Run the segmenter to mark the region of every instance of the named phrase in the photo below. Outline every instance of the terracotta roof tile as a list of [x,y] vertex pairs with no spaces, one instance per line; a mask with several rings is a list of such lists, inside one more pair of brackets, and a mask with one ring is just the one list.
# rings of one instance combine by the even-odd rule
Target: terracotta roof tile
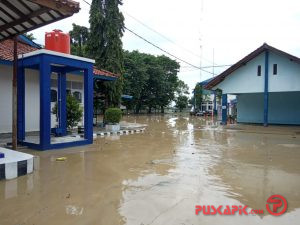
[[119,77],[119,75],[117,74],[115,74],[111,72],[104,70],[96,69],[98,68],[94,67],[94,75],[100,75],[110,77]]
[[[0,42],[0,60],[6,60],[13,61],[13,44],[14,46],[13,40],[9,39]],[[21,42],[18,42],[18,55],[28,53],[37,50],[38,48],[33,47],[29,45],[25,44]],[[101,70],[94,67],[94,72],[93,70],[94,75],[99,75],[109,77],[119,77],[119,75],[113,73],[105,70]]]
[[[5,60],[13,61],[13,47],[14,43],[13,40],[9,39],[0,42],[0,59]],[[31,46],[23,43],[22,42],[18,42],[18,55],[28,53],[37,50],[37,48]]]

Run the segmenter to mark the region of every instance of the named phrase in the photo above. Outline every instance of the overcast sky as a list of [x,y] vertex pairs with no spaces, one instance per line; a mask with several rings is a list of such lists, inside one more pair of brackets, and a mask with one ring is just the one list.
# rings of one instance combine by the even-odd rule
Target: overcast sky
[[[300,57],[300,0],[225,0],[179,0],[124,0],[121,9],[125,17],[125,25],[130,29],[169,52],[196,66],[200,65],[201,47],[202,45],[202,66],[212,66],[213,52],[215,65],[228,65],[234,63],[257,48],[265,42],[290,53]],[[89,27],[89,5],[80,0],[81,11],[72,17],[41,28],[33,32],[37,43],[44,44],[44,32],[59,29],[68,32],[72,29],[72,23]],[[124,49],[133,50],[158,55],[164,53],[126,31],[123,38]],[[191,89],[197,82],[212,77],[212,74],[200,71],[184,63],[180,63],[181,67],[179,78],[188,84]],[[145,27],[131,17],[133,17],[140,21],[164,36],[162,36]],[[228,67],[214,69],[214,73],[218,74]],[[213,72],[212,68],[206,70]],[[85,0],[89,3],[93,0]]]

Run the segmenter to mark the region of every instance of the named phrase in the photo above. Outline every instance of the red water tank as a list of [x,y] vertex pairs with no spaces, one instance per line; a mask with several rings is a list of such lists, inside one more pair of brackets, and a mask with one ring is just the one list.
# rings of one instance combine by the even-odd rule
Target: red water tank
[[66,34],[59,30],[56,29],[51,32],[46,32],[45,37],[45,49],[59,52],[63,53],[70,54],[70,38],[69,34]]

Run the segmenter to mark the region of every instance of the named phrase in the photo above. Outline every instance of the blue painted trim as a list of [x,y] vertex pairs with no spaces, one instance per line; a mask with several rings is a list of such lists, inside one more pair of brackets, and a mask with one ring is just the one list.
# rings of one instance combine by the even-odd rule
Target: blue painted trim
[[[44,54],[34,56],[25,58],[19,60],[19,65],[22,69],[27,68],[32,68],[39,69],[40,75],[40,144],[21,142],[25,145],[29,146],[30,148],[42,150],[64,148],[93,143],[93,64],[79,60]],[[60,110],[60,128],[63,129],[64,134],[66,134],[66,73],[67,71],[84,70],[84,117],[85,135],[84,133],[85,140],[58,144],[51,144],[51,106],[50,102],[51,98],[50,91],[50,76],[52,69],[59,73],[58,79],[59,95],[61,99]],[[58,64],[66,66],[62,68],[55,66],[51,66],[51,64]],[[21,109],[25,110],[25,106],[20,108],[23,108]]]
[[94,75],[94,79],[97,80],[102,80],[113,81],[117,79],[116,77],[109,77],[102,75]]
[[227,105],[228,103],[227,94],[223,94],[222,97],[222,124],[225,125],[227,124]]
[[127,95],[121,95],[121,98],[124,99],[128,99],[129,100],[133,99],[133,96]]
[[90,65],[90,68],[84,70],[84,135],[85,139],[89,140],[89,141],[93,142],[93,67],[94,66]]
[[0,59],[0,64],[5,65],[13,65],[13,61],[6,60]]
[[265,52],[265,75],[264,92],[264,121],[264,126],[268,126],[268,116],[269,98],[269,65],[269,53],[267,49]]
[[82,140],[78,141],[62,143],[52,144],[48,146],[43,146],[39,144],[36,144],[28,142],[21,142],[20,144],[24,146],[26,146],[32,149],[43,151],[48,150],[55,150],[63,148],[73,147],[85,145],[92,144],[93,142],[94,141],[85,140]]
[[48,148],[50,145],[51,120],[51,106],[50,101],[51,103],[50,92],[50,77],[51,72],[50,68],[50,64],[47,58],[48,57],[43,56],[41,57],[40,70],[40,146],[43,148]]
[[[63,65],[68,67],[68,69],[71,68],[75,71],[76,70],[81,70],[89,68],[93,64],[89,62],[83,61],[77,59],[67,58],[60,56],[51,55],[47,54],[41,54],[38,56],[42,57],[40,56],[46,57],[49,62],[49,64],[58,64]],[[67,69],[66,67],[65,69]]]
[[18,141],[23,141],[25,138],[25,77],[24,68],[20,67],[18,69],[17,80],[18,78],[17,87],[17,137]]
[[38,44],[34,42],[25,36],[23,35],[19,35],[18,38],[19,40],[31,46],[36,48],[41,49],[41,46]]

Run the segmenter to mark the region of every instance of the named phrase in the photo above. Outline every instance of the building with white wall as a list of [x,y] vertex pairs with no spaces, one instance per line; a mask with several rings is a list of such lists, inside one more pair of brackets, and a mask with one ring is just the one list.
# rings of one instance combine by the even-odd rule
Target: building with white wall
[[[84,110],[84,114],[80,125],[91,127],[92,125],[93,107],[93,81],[97,80],[110,81],[117,79],[118,75],[105,71],[94,68],[93,65],[94,60],[42,49],[34,43],[23,36],[19,36],[18,51],[19,56],[18,65],[18,124],[19,128],[18,139],[26,144],[25,133],[36,132],[51,132],[43,128],[45,125],[50,128],[65,127],[65,125],[59,124],[55,115],[50,112],[56,103],[62,102],[61,95],[71,94],[78,100]],[[12,131],[12,88],[13,66],[13,41],[9,39],[4,41],[0,42],[0,134],[6,134],[10,135]],[[64,147],[68,145],[52,146],[49,142],[48,145],[37,145],[36,148],[45,149]],[[47,56],[49,58],[46,65],[40,65]],[[65,102],[62,107],[64,107],[62,114],[66,117]],[[45,114],[50,113],[48,124],[43,124],[49,117]],[[85,118],[85,112],[89,113],[89,120]],[[87,86],[86,81],[87,75],[90,77]],[[49,71],[44,72],[48,65]],[[47,86],[42,88],[46,81]],[[87,120],[92,123],[85,124]],[[48,112],[42,112],[45,108]],[[90,95],[85,96],[86,92]],[[58,94],[63,92],[66,94]],[[85,103],[88,99],[88,104]],[[64,81],[59,80],[64,79]]]
[[231,94],[237,96],[237,122],[244,123],[263,123],[264,125],[273,124],[281,124],[300,125],[300,59],[296,57],[264,43],[263,45],[242,59],[209,82],[205,87],[213,90],[222,89],[222,119],[225,124],[227,120],[227,95]]

